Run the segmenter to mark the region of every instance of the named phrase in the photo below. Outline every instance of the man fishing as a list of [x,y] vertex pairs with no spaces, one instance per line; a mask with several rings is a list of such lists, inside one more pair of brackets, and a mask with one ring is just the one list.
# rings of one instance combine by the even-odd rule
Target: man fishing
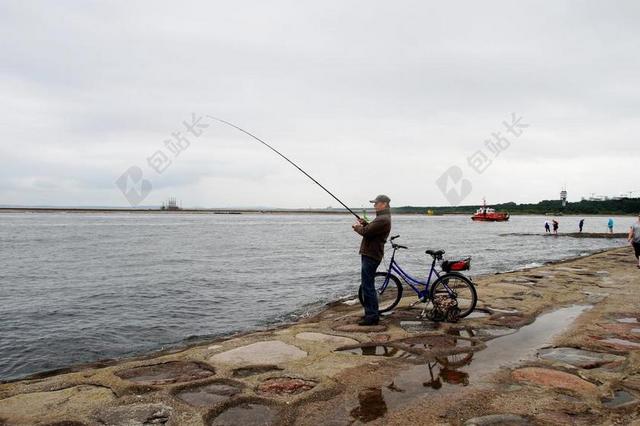
[[377,293],[375,287],[375,274],[378,267],[383,258],[384,252],[384,245],[391,229],[390,198],[385,195],[378,195],[375,199],[370,201],[374,206],[376,213],[376,217],[371,223],[367,223],[364,219],[359,218],[357,223],[352,226],[353,230],[363,236],[359,252],[361,256],[361,284],[363,289],[364,307],[364,316],[358,324],[362,326],[376,325],[379,321],[378,302]]

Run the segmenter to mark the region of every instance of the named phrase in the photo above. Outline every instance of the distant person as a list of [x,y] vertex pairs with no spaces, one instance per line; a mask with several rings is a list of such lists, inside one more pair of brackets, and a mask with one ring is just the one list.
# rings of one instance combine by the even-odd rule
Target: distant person
[[549,233],[551,232],[550,227],[550,225],[548,221],[545,221],[544,225],[545,229],[545,233]]
[[579,232],[582,233],[585,220],[583,219],[582,218],[579,222]]
[[558,221],[554,219],[552,222],[553,222],[553,232],[556,236],[558,233],[559,223]]
[[358,324],[362,326],[376,325],[379,321],[379,311],[377,292],[375,286],[375,275],[377,268],[383,259],[384,249],[384,245],[391,229],[390,198],[385,195],[379,195],[372,201],[376,212],[376,218],[370,223],[362,219],[352,226],[353,230],[363,237],[359,252],[361,256],[361,285],[363,290],[364,308],[365,315]]
[[640,213],[637,220],[631,227],[629,232],[628,239],[632,246],[633,246],[638,263],[637,267],[640,268]]
[[609,218],[607,226],[608,226],[609,232],[609,233],[613,233],[614,221],[612,218]]

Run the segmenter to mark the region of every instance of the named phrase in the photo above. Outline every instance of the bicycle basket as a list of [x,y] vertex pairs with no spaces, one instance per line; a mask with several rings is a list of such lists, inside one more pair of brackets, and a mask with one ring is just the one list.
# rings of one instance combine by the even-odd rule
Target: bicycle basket
[[447,272],[456,271],[462,271],[470,269],[471,261],[471,257],[469,257],[464,259],[451,261],[447,260],[443,261],[441,265],[443,271]]

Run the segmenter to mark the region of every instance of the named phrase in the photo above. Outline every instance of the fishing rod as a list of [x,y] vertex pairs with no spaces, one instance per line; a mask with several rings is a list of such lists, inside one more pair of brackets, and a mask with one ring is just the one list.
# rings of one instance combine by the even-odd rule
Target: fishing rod
[[292,161],[269,144],[251,133],[241,128],[236,125],[222,119],[208,115],[207,117],[211,118],[217,121],[232,127],[242,132],[266,146],[274,152],[283,158],[288,162],[295,167],[306,176],[330,195],[352,214],[359,220],[363,220],[356,213],[345,204],[336,196],[305,171]]

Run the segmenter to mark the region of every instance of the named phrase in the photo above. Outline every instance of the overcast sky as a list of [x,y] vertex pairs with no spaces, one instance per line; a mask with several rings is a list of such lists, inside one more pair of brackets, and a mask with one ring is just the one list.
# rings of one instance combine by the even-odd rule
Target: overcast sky
[[[462,194],[455,202],[478,204],[485,195],[489,202],[533,202],[557,197],[565,184],[571,201],[592,193],[612,195],[640,190],[638,138],[640,127],[640,3],[594,1],[408,2],[336,1],[174,2],[0,1],[0,204],[130,206],[116,181],[133,166],[143,176],[129,173],[125,189],[143,194],[134,202],[153,206],[174,195],[186,206],[217,207],[244,206],[303,207],[335,207],[339,204],[282,159],[244,134],[207,118],[215,115],[256,134],[283,152],[350,205],[360,207],[379,192],[389,194],[393,205],[449,205],[452,201],[435,182],[453,166],[459,168],[444,186]],[[203,126],[188,132],[193,112]],[[507,131],[514,117],[527,126]],[[172,132],[190,141],[176,142]],[[493,132],[509,141],[497,143]]]

